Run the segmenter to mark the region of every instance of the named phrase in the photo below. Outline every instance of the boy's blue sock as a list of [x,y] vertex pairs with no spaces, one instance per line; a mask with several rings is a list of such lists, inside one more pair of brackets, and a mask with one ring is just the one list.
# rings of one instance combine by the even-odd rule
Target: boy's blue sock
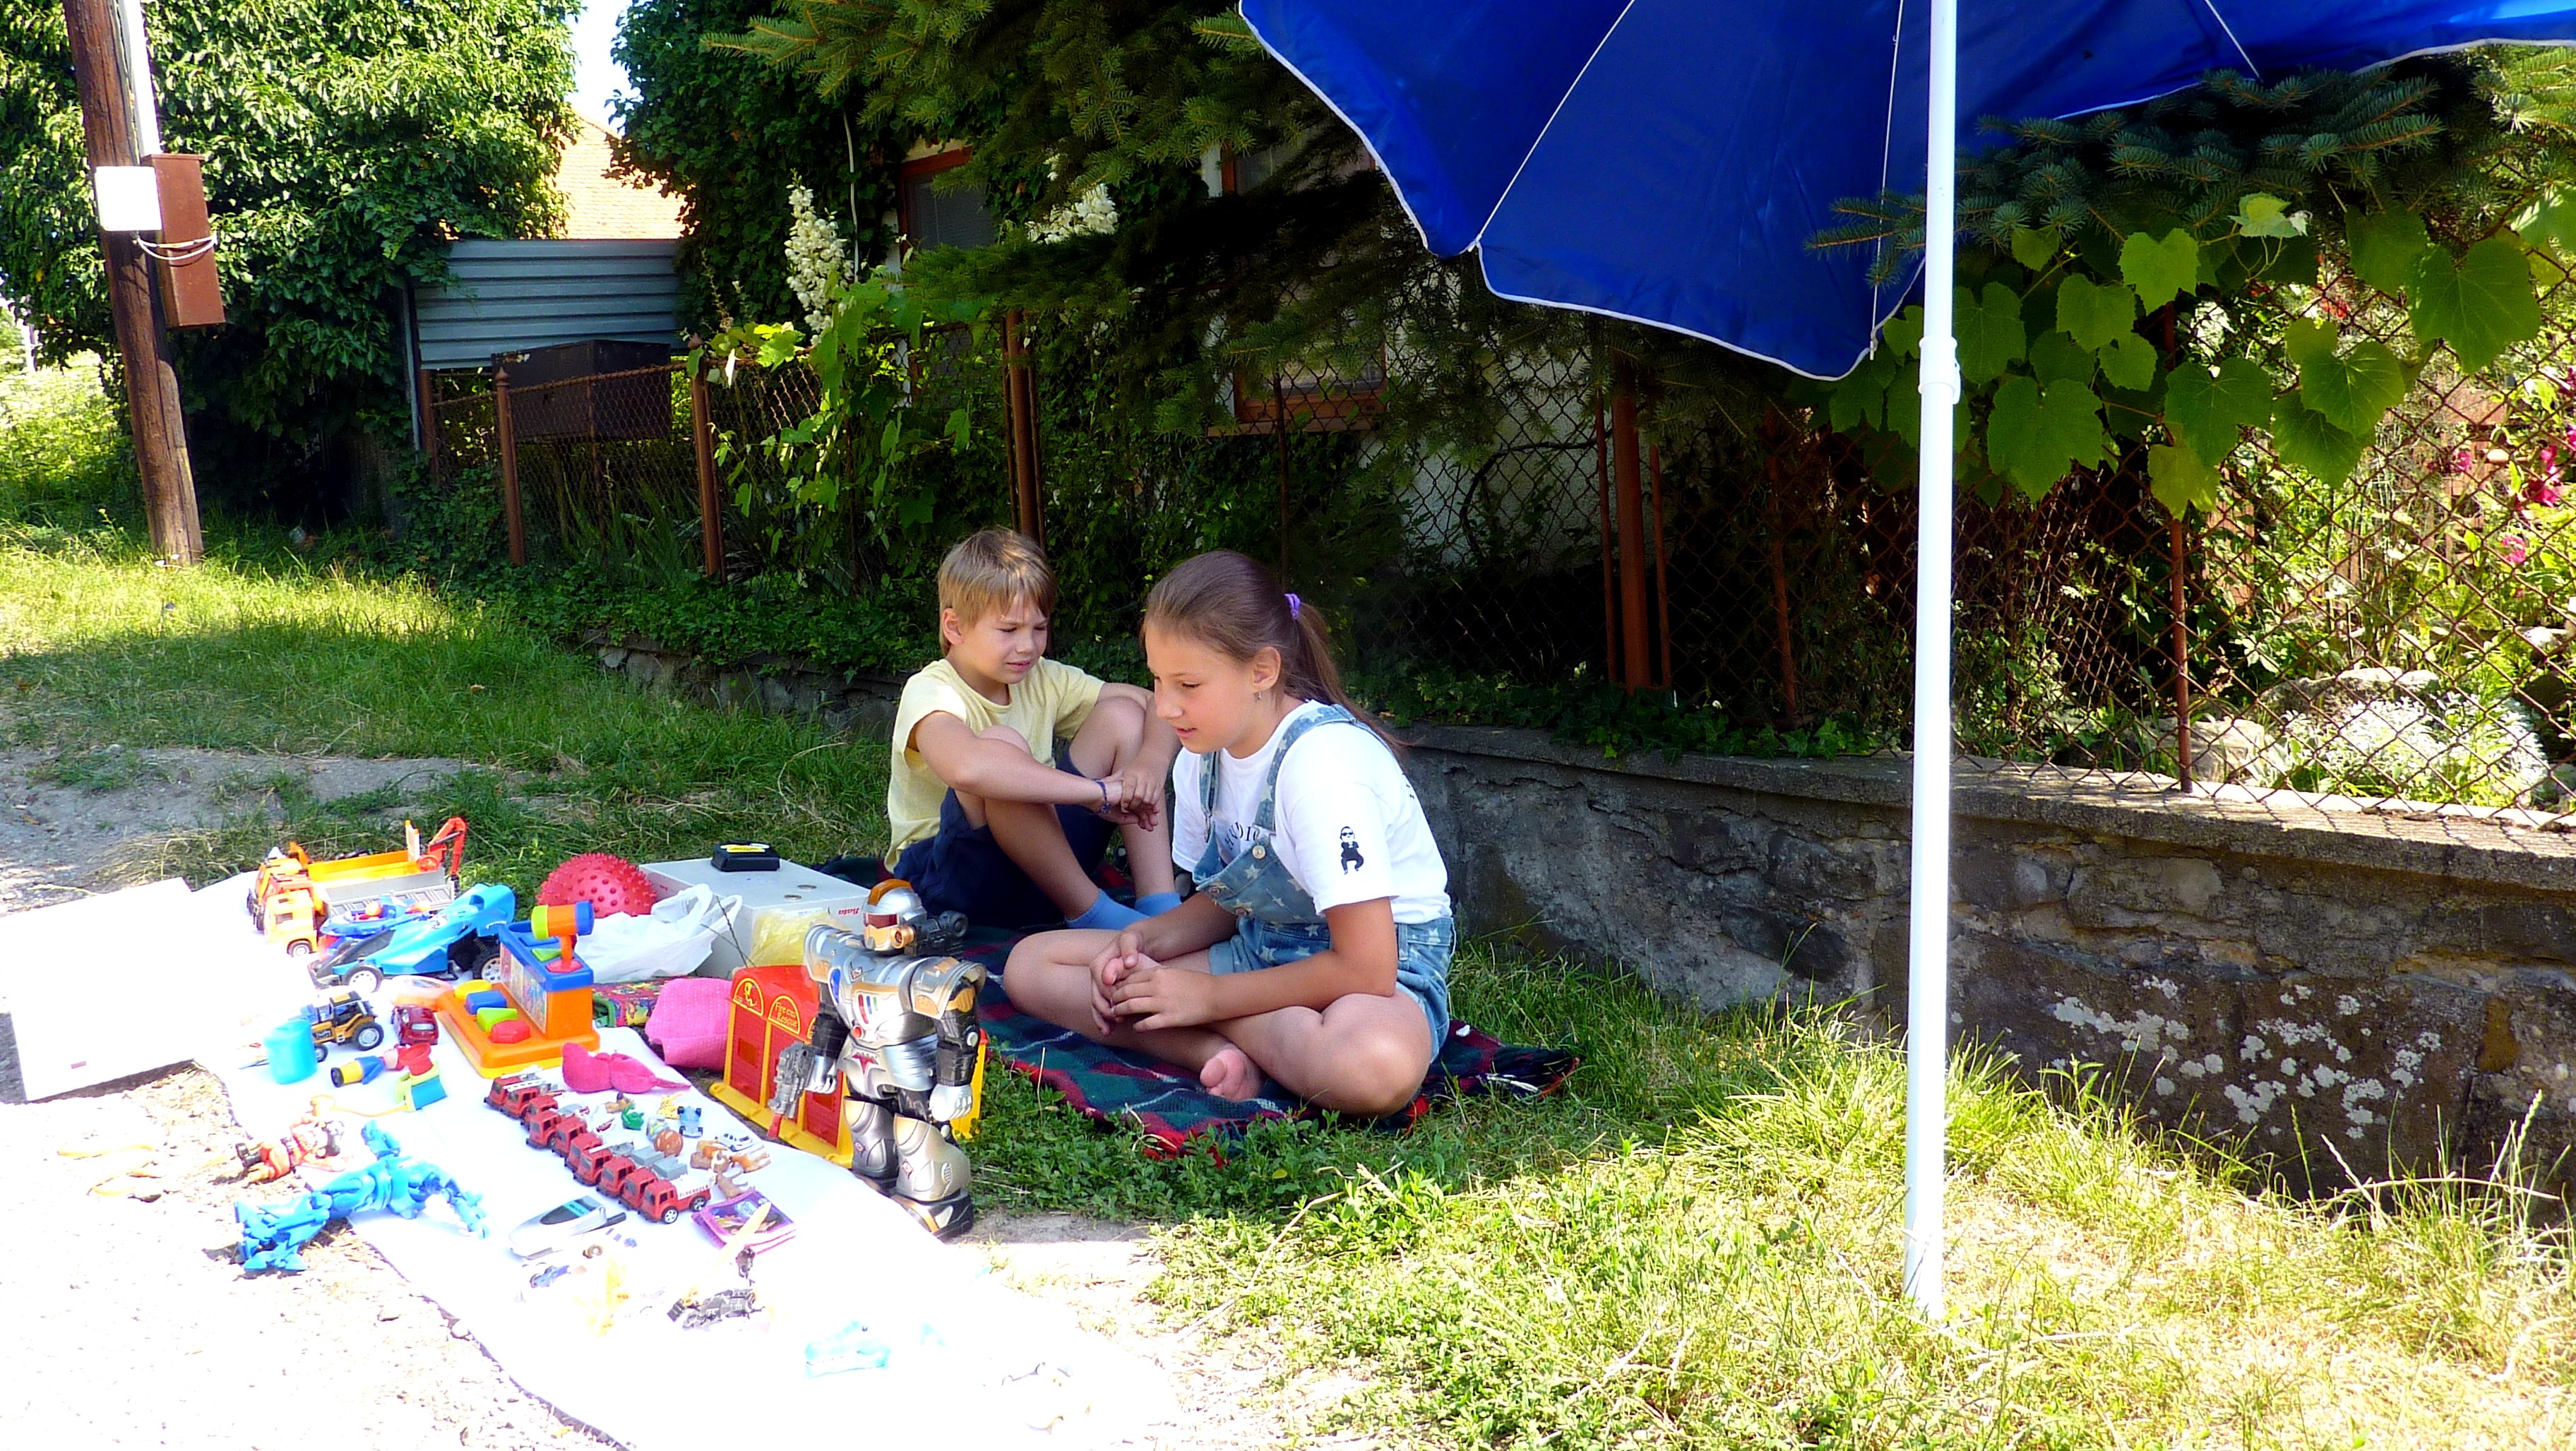
[[1098,895],[1093,904],[1078,916],[1068,919],[1067,926],[1080,929],[1120,930],[1144,919],[1145,915],[1116,901],[1104,890]]
[[1177,892],[1162,892],[1149,894],[1140,894],[1134,902],[1135,909],[1141,916],[1148,917],[1158,916],[1175,909],[1180,905],[1181,899]]

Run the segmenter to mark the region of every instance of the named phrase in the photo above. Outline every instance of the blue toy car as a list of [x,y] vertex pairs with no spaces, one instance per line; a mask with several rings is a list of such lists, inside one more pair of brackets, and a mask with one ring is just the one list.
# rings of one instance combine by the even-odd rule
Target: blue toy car
[[347,939],[329,953],[314,960],[313,975],[318,987],[347,986],[371,994],[386,977],[400,975],[450,976],[476,971],[496,953],[495,934],[516,917],[516,895],[507,885],[489,884],[470,889],[433,916],[405,923],[369,937]]

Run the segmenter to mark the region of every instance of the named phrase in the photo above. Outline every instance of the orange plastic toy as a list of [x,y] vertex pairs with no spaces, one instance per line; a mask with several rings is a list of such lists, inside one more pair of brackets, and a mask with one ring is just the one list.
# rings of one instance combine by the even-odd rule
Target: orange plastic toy
[[[490,981],[467,981],[437,999],[437,1011],[476,1072],[487,1079],[560,1062],[568,1043],[596,1051],[600,1041],[592,1020],[592,975],[575,954],[576,939],[593,925],[592,909],[586,903],[568,907],[537,906],[528,923],[506,925],[498,934],[501,952],[489,969]],[[477,1003],[497,993],[506,1004]]]

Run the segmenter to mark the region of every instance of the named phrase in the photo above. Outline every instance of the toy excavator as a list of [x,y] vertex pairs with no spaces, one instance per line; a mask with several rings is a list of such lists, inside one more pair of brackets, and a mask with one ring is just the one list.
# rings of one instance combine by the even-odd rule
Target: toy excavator
[[401,850],[315,862],[297,841],[269,852],[247,901],[255,927],[291,956],[308,956],[320,949],[324,937],[371,936],[446,907],[459,893],[458,879],[468,828],[463,817],[450,817],[425,847],[414,825],[405,822],[405,846]]

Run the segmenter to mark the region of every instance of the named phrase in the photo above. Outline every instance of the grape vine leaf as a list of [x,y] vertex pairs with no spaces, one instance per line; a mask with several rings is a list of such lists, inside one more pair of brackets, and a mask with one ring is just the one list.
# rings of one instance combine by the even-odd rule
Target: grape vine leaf
[[2203,460],[2223,460],[2238,444],[2242,427],[2267,427],[2273,420],[2274,405],[2272,385],[2262,366],[2250,358],[2228,358],[2213,376],[2209,368],[2189,361],[2171,373],[2165,396],[2165,417],[2169,434]]
[[2295,366],[2306,367],[2315,359],[2331,356],[2340,336],[2338,329],[2331,323],[2319,318],[2294,318],[2284,326],[2283,347]]
[[2428,346],[2437,337],[2447,342],[2467,371],[2482,369],[2511,345],[2536,336],[2543,320],[2523,247],[2511,236],[2498,235],[2473,244],[2455,265],[2443,249],[2429,248],[2416,264],[2410,298],[2410,319],[2418,340]]
[[2150,429],[2163,427],[2167,374],[2159,373],[2152,377],[2146,388],[2128,389],[2114,385],[2103,390],[2105,425],[2115,438],[2146,442]]
[[1873,428],[1882,426],[1891,381],[1900,367],[1891,349],[1882,347],[1832,386],[1828,399],[1828,422],[1836,432],[1848,432],[1864,422]]
[[1997,390],[1985,437],[1988,460],[2027,496],[2040,498],[2073,468],[2099,463],[2104,455],[2106,442],[2101,422],[2099,397],[2081,382],[2061,381],[2050,383],[2044,390],[2036,380],[2018,376],[2007,379]]
[[2120,335],[2131,331],[2137,313],[2136,296],[2123,282],[2098,284],[2080,275],[2070,275],[2058,287],[2056,317],[2058,329],[2089,351],[2103,348]]
[[2347,236],[2353,272],[2367,285],[2394,296],[2404,296],[2425,253],[2433,249],[2422,218],[2411,211],[2396,210],[2350,217],[2347,222]]
[[2100,367],[2105,377],[2115,386],[2133,391],[2148,388],[2153,381],[2159,352],[2148,339],[2130,331],[2113,339],[2109,345],[2100,351]]
[[2013,257],[2024,267],[2034,272],[2043,271],[2062,247],[2063,235],[2054,225],[2035,229],[2016,226],[2012,229],[2010,247]]
[[1988,282],[1981,298],[1964,287],[1956,289],[1956,336],[1960,368],[1966,381],[1979,384],[2001,377],[2012,362],[2025,358],[2028,338],[2021,316],[2021,298],[2002,283]]
[[2185,445],[2151,445],[2149,452],[2151,487],[2156,498],[2171,514],[2179,516],[2187,509],[2197,507],[2205,512],[2214,509],[2218,502],[2218,473]]
[[2052,331],[2039,335],[2031,344],[2029,358],[2032,371],[2044,383],[2061,380],[2089,383],[2097,370],[2094,353],[2063,332]]
[[2311,474],[2329,487],[2343,484],[2357,464],[2365,446],[2365,439],[2336,427],[2296,395],[2285,395],[2278,404],[2271,437],[2275,451],[2282,461]]
[[1882,329],[1882,341],[1899,359],[1918,356],[1924,325],[1924,309],[1919,303],[1907,308],[1899,315],[1888,320]]
[[2335,350],[2336,328],[2319,320],[2298,319],[2284,329],[2284,346],[2298,367],[2301,402],[2343,432],[2368,437],[2382,417],[2403,398],[2412,380],[2407,368],[2392,350],[2374,340],[2364,340],[2339,356]]
[[2286,201],[2266,193],[2252,193],[2242,198],[2234,218],[2242,234],[2250,237],[2283,238],[2304,235],[2310,219],[2305,213],[2289,214]]
[[2159,240],[2150,238],[2143,231],[2131,234],[2122,245],[2119,261],[2123,279],[2134,289],[2142,306],[2150,311],[2196,287],[2199,271],[2199,245],[2190,233],[2176,227]]
[[2576,255],[2576,188],[2552,187],[2546,189],[2512,223],[2513,230],[2531,244],[2548,244],[2563,255]]

